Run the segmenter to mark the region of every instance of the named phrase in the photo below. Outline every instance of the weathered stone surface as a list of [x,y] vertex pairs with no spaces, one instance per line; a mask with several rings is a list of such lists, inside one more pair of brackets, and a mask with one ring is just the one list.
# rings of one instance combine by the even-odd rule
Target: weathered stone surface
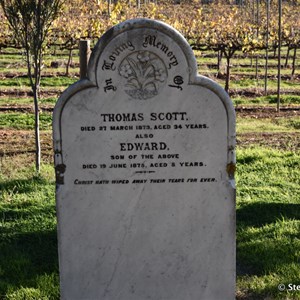
[[88,78],[73,85],[62,94],[55,108],[53,120],[57,193],[59,256],[62,299],[92,300],[96,299],[115,300],[201,300],[235,299],[235,193],[233,176],[235,161],[235,119],[233,106],[226,93],[214,82],[197,74],[196,60],[188,44],[178,32],[161,22],[139,19],[122,23],[108,31],[99,41],[93,52],[89,65]]

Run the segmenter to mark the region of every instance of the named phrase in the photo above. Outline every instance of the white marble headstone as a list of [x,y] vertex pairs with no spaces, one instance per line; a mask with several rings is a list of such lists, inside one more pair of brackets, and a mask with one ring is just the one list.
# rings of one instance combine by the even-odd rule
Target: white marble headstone
[[90,59],[87,79],[79,81],[67,89],[59,99],[55,108],[53,121],[55,157],[61,299],[74,300],[223,300],[235,299],[235,189],[233,176],[235,163],[235,116],[232,104],[224,90],[210,79],[197,75],[196,60],[187,42],[176,30],[161,22],[143,19],[125,21],[111,29],[99,40]]

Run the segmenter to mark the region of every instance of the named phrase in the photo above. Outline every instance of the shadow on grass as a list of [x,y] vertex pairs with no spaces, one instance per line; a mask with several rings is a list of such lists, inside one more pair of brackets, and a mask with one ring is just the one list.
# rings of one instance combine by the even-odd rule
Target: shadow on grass
[[0,182],[0,190],[2,191],[6,191],[9,193],[17,193],[21,194],[25,193],[29,193],[36,190],[37,188],[45,185],[49,183],[46,179],[40,176],[35,176],[29,179],[20,179],[2,182]]
[[[57,238],[55,212],[55,206],[53,200],[53,192],[47,180],[41,177],[32,177],[34,178],[13,180],[0,183],[1,191],[5,192],[2,199],[0,209],[0,299],[5,298],[8,294],[13,295],[9,299],[45,299],[44,294],[49,299],[58,299],[58,267]],[[31,298],[30,290],[39,293],[35,298]]]
[[259,227],[275,222],[279,219],[296,219],[300,220],[300,204],[274,203],[268,203],[260,202],[248,204],[243,206],[237,210],[237,226],[248,226]]
[[[256,280],[260,285],[260,293],[250,289],[247,293],[247,298],[239,297],[236,299],[264,299],[267,297],[277,295],[276,299],[280,299],[280,293],[276,286],[281,283],[287,284],[291,282],[298,282],[299,278],[299,271],[298,267],[300,260],[299,256],[300,250],[299,235],[300,204],[266,203],[261,202],[244,205],[237,210],[237,275],[248,280]],[[263,280],[270,281],[264,287]]]
[[[49,218],[49,213],[55,217],[55,208],[52,204],[47,204],[41,207],[37,206],[34,206],[27,202],[23,203],[19,203],[2,206],[4,207],[0,211],[2,216],[2,220],[6,222],[14,222],[18,219],[23,220],[28,218],[29,219],[23,227],[23,229],[27,231],[27,226],[30,225],[32,219],[35,218],[35,214],[38,218]],[[2,233],[7,233],[14,234],[16,228],[12,226],[7,226],[0,229]],[[22,227],[21,223],[19,227]]]
[[16,289],[20,287],[36,287],[36,281],[39,276],[47,274],[58,273],[58,264],[57,245],[56,230],[50,230],[48,231],[40,231],[29,233],[15,234],[13,238],[4,240],[0,240],[0,279],[0,295],[5,295],[8,289]]

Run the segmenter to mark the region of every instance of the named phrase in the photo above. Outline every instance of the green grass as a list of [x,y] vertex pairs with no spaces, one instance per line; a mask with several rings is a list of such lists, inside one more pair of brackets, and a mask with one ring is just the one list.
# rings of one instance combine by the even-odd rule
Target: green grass
[[[20,67],[18,63],[12,64],[8,64],[6,65],[3,61],[2,65],[0,60],[0,73],[9,74],[16,76],[26,74],[28,73],[26,66],[21,65]],[[61,74],[65,74],[66,70],[66,60],[55,60],[59,63],[59,67],[51,67],[51,62],[49,61],[47,65],[44,66],[42,73],[42,75],[49,74],[54,75],[52,76],[57,76]],[[69,67],[69,76],[75,76],[80,73],[79,72],[79,68],[77,65],[73,65]]]
[[299,117],[286,118],[276,119],[264,119],[248,118],[244,118],[238,117],[237,120],[237,132],[239,133],[260,132],[293,132],[300,131],[300,121]]
[[[300,292],[279,292],[277,288],[278,284],[283,283],[287,285],[290,283],[299,284],[300,272],[299,264],[300,260],[300,152],[281,151],[255,146],[247,149],[237,149],[237,171],[236,175],[237,189],[237,256],[238,268],[237,289],[239,295],[252,295],[254,299],[300,299]],[[43,165],[41,176],[35,178],[33,165],[27,165],[16,157],[14,160],[8,159],[2,160],[0,179],[1,194],[0,199],[0,229],[1,233],[0,246],[0,298],[16,300],[47,299],[59,300],[55,205],[54,200],[54,173],[51,165]]]
[[27,74],[27,69],[26,67],[22,65],[20,66],[17,62],[14,64],[7,64],[6,62],[2,62],[2,64],[0,60],[0,71],[1,73],[10,74],[14,74],[12,75],[16,76],[16,74]]
[[[277,288],[278,284],[300,284],[300,198],[300,152],[274,150],[254,145],[250,148],[237,149],[237,261],[238,265],[237,292],[242,300],[276,299],[281,300],[300,299],[300,292],[279,292]],[[35,176],[34,165],[28,162],[28,156],[16,155],[12,157],[5,157],[0,159],[0,299],[19,300],[59,300],[59,291],[55,205],[54,194],[55,187],[53,165],[43,164],[40,177]],[[237,118],[237,133],[262,132],[300,132],[300,118],[281,118],[271,119]],[[34,130],[34,116],[30,113],[0,113],[0,129]],[[10,55],[0,55],[0,72],[26,72],[19,52],[14,50]],[[49,89],[59,91],[78,79],[60,76],[42,79],[43,91]],[[1,90],[12,90],[16,88],[23,91],[30,91],[27,78],[23,77],[1,80]],[[276,103],[276,96],[270,95],[252,99],[239,97],[233,100],[236,105],[256,104],[261,105],[272,105]],[[45,71],[55,74],[66,71],[63,67],[50,69],[51,61],[64,62],[67,58],[66,52],[60,54],[57,58],[50,54],[45,57]],[[231,63],[237,67],[232,68],[232,76],[236,72],[254,75],[254,68],[239,67],[250,63],[250,59],[234,58]],[[231,86],[238,89],[263,87],[263,81],[246,78],[235,83],[231,80]],[[21,105],[32,104],[32,97],[13,98],[0,96],[0,105],[12,104]],[[300,105],[300,95],[281,95],[282,104]],[[41,113],[41,130],[51,130],[51,113]],[[207,57],[198,61],[208,74],[214,74],[216,69],[209,69],[204,64],[216,64],[216,58]],[[58,98],[47,96],[41,99],[40,104],[54,104]],[[296,81],[282,83],[284,88],[300,90]],[[271,80],[268,87],[274,89],[277,83]],[[264,61],[260,58],[261,74]],[[282,74],[289,73],[291,69],[284,69]],[[270,69],[270,73],[275,74],[275,70]],[[72,75],[75,69],[71,69]]]
[[[23,105],[33,105],[33,97],[17,97],[19,98],[13,97],[0,97],[0,105],[6,106],[7,104],[12,105],[18,105],[22,106]],[[40,104],[46,104],[48,105],[55,104],[58,99],[58,97],[44,97],[46,98],[41,98],[39,101]]]
[[[231,81],[230,86],[232,89],[241,88],[247,88],[264,87],[264,80],[262,79],[258,80],[254,79],[245,78],[243,79]],[[299,89],[299,86],[293,81],[281,81],[281,88],[284,89]],[[268,80],[268,87],[269,89],[273,89],[277,88],[277,80],[271,79],[273,80]]]
[[41,104],[56,104],[56,103],[58,99],[58,97],[49,97],[45,98],[41,98],[40,101]]
[[26,67],[26,64],[21,55],[16,54],[12,53],[13,54],[1,54],[0,57],[0,68],[3,69],[10,69],[14,67]]
[[[280,98],[280,103],[285,104],[300,104],[300,95],[281,95]],[[273,95],[271,95],[266,97],[270,104],[274,104],[277,103],[277,96]]]
[[[17,63],[26,67],[25,57],[22,51],[17,49],[11,48],[6,48],[0,55],[0,67],[3,65],[10,65],[14,63]],[[67,61],[69,57],[69,54],[67,50],[63,50],[57,49],[56,50],[54,55],[54,47],[51,48],[53,49],[47,49],[50,51],[46,51],[46,52],[43,57],[44,64],[47,66],[53,61]],[[79,61],[79,50],[73,50],[72,55],[72,61],[78,63]]]
[[[255,66],[251,67],[241,67],[237,66],[231,68],[231,73],[233,74],[244,75],[248,75],[255,76]],[[268,70],[268,76],[277,76],[278,72],[277,67],[277,65],[273,65],[271,69],[270,67]],[[264,65],[260,65],[258,69],[258,75],[264,78],[265,72],[265,67]],[[290,76],[292,71],[290,68],[282,68],[281,71],[281,75],[285,75]]]
[[[264,105],[277,104],[277,95],[269,95],[267,96],[262,96],[254,98],[240,97],[236,98],[232,98],[234,105]],[[280,103],[284,105],[299,105],[300,103],[300,95],[281,95],[280,98]]]
[[[48,86],[46,87],[66,86],[66,87],[78,80],[78,78],[68,77],[64,77],[60,76],[58,77],[52,76],[54,77],[43,77],[41,81],[41,86],[43,87]],[[15,78],[8,78],[4,80],[2,80],[1,85],[3,87],[20,87],[20,88],[24,87],[28,87],[30,86],[29,79],[26,77],[17,77]]]
[[[34,129],[34,116],[33,114],[25,113],[3,113],[1,114],[0,115],[0,128],[3,129],[23,129],[25,130],[30,129]],[[43,130],[51,130],[52,122],[52,117],[51,113],[40,113],[40,129]]]
[[73,77],[63,77],[59,76],[61,77],[46,77],[42,78],[41,85],[42,87],[45,86],[49,87],[64,86],[67,88],[68,86],[72,84],[78,80],[79,80],[79,78]]
[[33,97],[9,97],[3,96],[5,97],[0,97],[0,105],[6,106],[7,105],[24,105],[33,104]]
[[[240,51],[237,51],[231,59],[231,65],[235,66],[252,65],[252,71],[255,67],[256,63],[256,54],[252,54],[252,60],[251,58],[251,54],[247,54]],[[197,59],[198,63],[203,64],[210,64],[208,63],[217,64],[217,56],[215,52],[211,51],[194,51]],[[269,69],[277,69],[277,55],[274,59],[273,53],[269,51],[269,60],[268,65]],[[258,51],[258,64],[259,68],[264,68],[265,64],[265,51]],[[282,55],[285,56],[287,48],[283,47],[282,50]],[[300,62],[299,59],[299,55],[297,55],[296,64],[298,66]],[[289,59],[288,64],[292,64],[292,54]],[[285,58],[282,58],[282,64],[286,63],[285,62]],[[223,57],[222,63],[225,64],[225,57]]]
[[0,175],[0,186],[1,190],[0,201],[0,230],[1,234],[0,247],[0,299],[22,300],[41,299],[59,299],[58,276],[57,242],[56,233],[56,217],[54,201],[54,183],[53,168],[48,165],[42,166],[42,175],[38,177],[34,176],[33,167],[18,167],[18,172],[14,172],[15,164],[6,160],[5,165],[2,169],[6,169]]
[[275,124],[279,126],[285,126],[287,128],[291,129],[295,132],[300,130],[300,118],[298,117],[294,117],[296,118],[280,118],[273,120],[274,124]]
[[290,283],[299,284],[300,272],[299,264],[300,259],[300,153],[274,150],[263,148],[254,147],[249,149],[244,149],[237,152],[237,239],[238,287],[241,294],[245,293],[257,295],[252,299],[267,299],[263,297],[272,295],[270,299],[300,299],[300,292],[278,292],[277,285],[283,282],[286,286]]

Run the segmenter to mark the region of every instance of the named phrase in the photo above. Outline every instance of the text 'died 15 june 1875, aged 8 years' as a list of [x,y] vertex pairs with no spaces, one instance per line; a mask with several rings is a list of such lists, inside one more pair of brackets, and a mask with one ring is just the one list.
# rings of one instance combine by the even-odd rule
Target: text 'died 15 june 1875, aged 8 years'
[[233,106],[225,91],[211,80],[197,75],[197,66],[193,53],[184,38],[174,29],[163,23],[151,20],[138,19],[124,22],[107,31],[95,47],[90,60],[87,78],[71,86],[62,94],[54,110],[54,135],[60,276],[62,299],[94,300],[98,299],[113,300],[207,300],[234,299],[235,289],[235,193],[234,180],[235,158],[235,118]]

